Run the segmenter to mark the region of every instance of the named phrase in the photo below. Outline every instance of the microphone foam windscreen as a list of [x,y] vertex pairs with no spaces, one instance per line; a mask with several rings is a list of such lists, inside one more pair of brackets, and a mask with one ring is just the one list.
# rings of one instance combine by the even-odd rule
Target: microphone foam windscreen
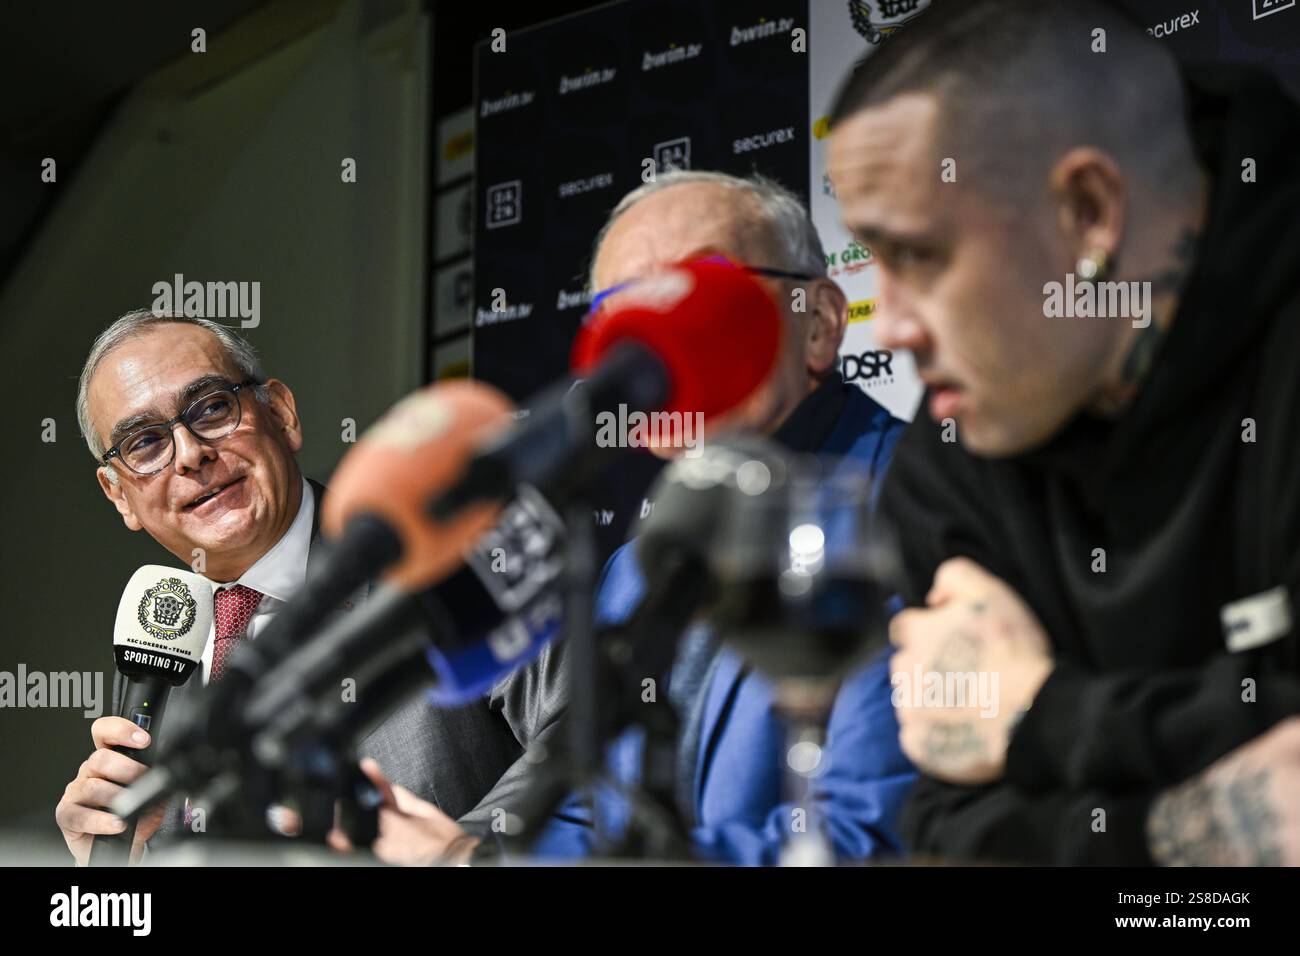
[[668,368],[673,389],[664,412],[703,413],[706,419],[725,413],[740,405],[766,381],[777,360],[783,334],[782,319],[776,302],[750,273],[726,261],[702,260],[677,265],[641,279],[619,293],[608,311],[578,331],[572,355],[572,367],[577,374],[587,373],[616,343],[635,340],[651,349]]
[[400,535],[404,554],[385,577],[406,590],[418,590],[441,579],[463,562],[462,552],[492,524],[500,510],[500,504],[484,503],[468,506],[446,523],[437,522],[428,512],[428,502],[459,479],[483,441],[512,422],[513,403],[498,390],[478,382],[459,380],[434,384],[401,400],[361,437],[360,441],[343,459],[331,479],[322,507],[322,527],[331,538],[340,535],[349,519],[364,513],[375,514],[389,523]]

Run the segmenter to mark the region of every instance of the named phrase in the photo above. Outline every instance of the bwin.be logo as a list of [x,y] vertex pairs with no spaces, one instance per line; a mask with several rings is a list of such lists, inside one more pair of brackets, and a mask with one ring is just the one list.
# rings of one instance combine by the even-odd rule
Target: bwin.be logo
[[892,352],[888,350],[869,350],[856,354],[845,354],[840,356],[840,366],[845,382],[866,381],[875,384],[888,384],[893,381],[892,362]]
[[160,581],[144,593],[138,606],[138,622],[145,632],[158,639],[173,640],[187,633],[193,625],[197,614],[197,604],[185,582],[177,578],[168,578]]

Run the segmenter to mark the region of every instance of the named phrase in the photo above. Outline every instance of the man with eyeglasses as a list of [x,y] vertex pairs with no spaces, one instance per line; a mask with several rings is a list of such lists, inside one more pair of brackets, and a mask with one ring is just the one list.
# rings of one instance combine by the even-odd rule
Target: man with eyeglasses
[[[295,457],[304,439],[294,395],[286,383],[264,375],[253,347],[228,328],[206,320],[158,315],[145,311],[123,315],[95,340],[81,377],[77,405],[79,425],[96,460],[99,485],[130,531],[144,530],[183,564],[197,569],[216,585],[214,625],[203,658],[202,673],[172,694],[174,708],[223,675],[227,656],[240,640],[255,639],[304,579],[317,550],[319,508],[326,488],[303,477]],[[501,801],[490,792],[523,751],[508,719],[522,719],[531,701],[483,701],[462,709],[438,710],[418,699],[391,716],[363,745],[405,787],[466,823],[482,822]],[[123,718],[106,715],[91,725],[95,748],[59,801],[55,817],[78,864],[86,861],[94,835],[120,832],[123,821],[101,808],[145,771],[143,765],[111,748],[142,748],[150,743],[147,733]],[[152,812],[137,828],[135,852],[159,831],[172,836],[188,823],[181,800]],[[284,830],[295,824],[281,813]]]
[[[801,202],[777,183],[759,176],[744,179],[715,172],[673,171],[630,193],[617,205],[596,241],[592,272],[593,320],[634,282],[674,263],[721,256],[756,275],[779,305],[786,326],[781,354],[767,383],[727,425],[765,433],[790,450],[854,458],[880,479],[903,425],[857,387],[845,383],[835,367],[847,319],[847,300],[839,287],[825,276],[825,258],[819,237]],[[819,819],[837,860],[858,861],[899,852],[893,819],[915,774],[899,747],[886,660],[879,660],[851,675],[842,685],[831,709],[825,753],[811,789],[814,806],[795,807],[782,790],[787,728],[775,709],[771,686],[734,654],[720,647],[707,627],[691,627],[683,637],[667,690],[683,725],[677,752],[678,801],[694,853],[701,858],[745,865],[773,864],[803,819]],[[435,808],[403,798],[381,812],[381,825],[401,829],[411,860],[436,859],[448,841],[458,839],[459,829]],[[643,598],[645,584],[632,547],[625,545],[610,559],[595,602],[600,624],[615,626],[629,619]],[[596,849],[588,810],[572,800],[545,830],[536,850],[546,857],[584,856]],[[639,738],[628,734],[609,751],[608,771],[623,784],[636,782],[626,770],[639,764]],[[602,793],[602,821],[626,815],[618,795]],[[562,644],[551,646],[536,666],[546,666],[564,651]],[[492,853],[498,845],[489,841],[476,847],[475,858]],[[676,449],[660,447],[655,453],[670,457]]]

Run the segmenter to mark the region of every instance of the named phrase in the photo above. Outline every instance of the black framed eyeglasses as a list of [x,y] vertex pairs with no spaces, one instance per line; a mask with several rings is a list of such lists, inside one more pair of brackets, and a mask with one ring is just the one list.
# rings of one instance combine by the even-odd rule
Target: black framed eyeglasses
[[[810,281],[825,277],[812,274],[736,263],[721,255],[698,258],[690,261],[727,264],[753,275],[771,278],[805,281]],[[593,316],[600,310],[603,301],[643,280],[637,278],[609,287],[594,294],[588,309],[588,318]]]
[[131,471],[140,476],[148,476],[163,471],[172,463],[175,453],[174,426],[181,423],[198,441],[208,443],[222,439],[235,431],[240,423],[242,412],[239,391],[258,384],[252,379],[241,383],[217,388],[195,399],[178,415],[168,421],[136,429],[105,452],[101,460],[108,466],[115,457]]

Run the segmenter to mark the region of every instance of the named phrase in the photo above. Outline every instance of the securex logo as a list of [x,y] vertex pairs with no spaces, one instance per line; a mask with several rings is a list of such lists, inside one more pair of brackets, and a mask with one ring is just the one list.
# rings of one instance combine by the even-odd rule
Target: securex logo
[[738,155],[743,153],[795,141],[795,134],[793,125],[735,139],[732,145],[733,153]]
[[1160,38],[1171,36],[1180,31],[1188,29],[1199,24],[1199,8],[1185,13],[1177,17],[1172,17],[1152,27],[1147,28],[1146,32],[1153,37]]

